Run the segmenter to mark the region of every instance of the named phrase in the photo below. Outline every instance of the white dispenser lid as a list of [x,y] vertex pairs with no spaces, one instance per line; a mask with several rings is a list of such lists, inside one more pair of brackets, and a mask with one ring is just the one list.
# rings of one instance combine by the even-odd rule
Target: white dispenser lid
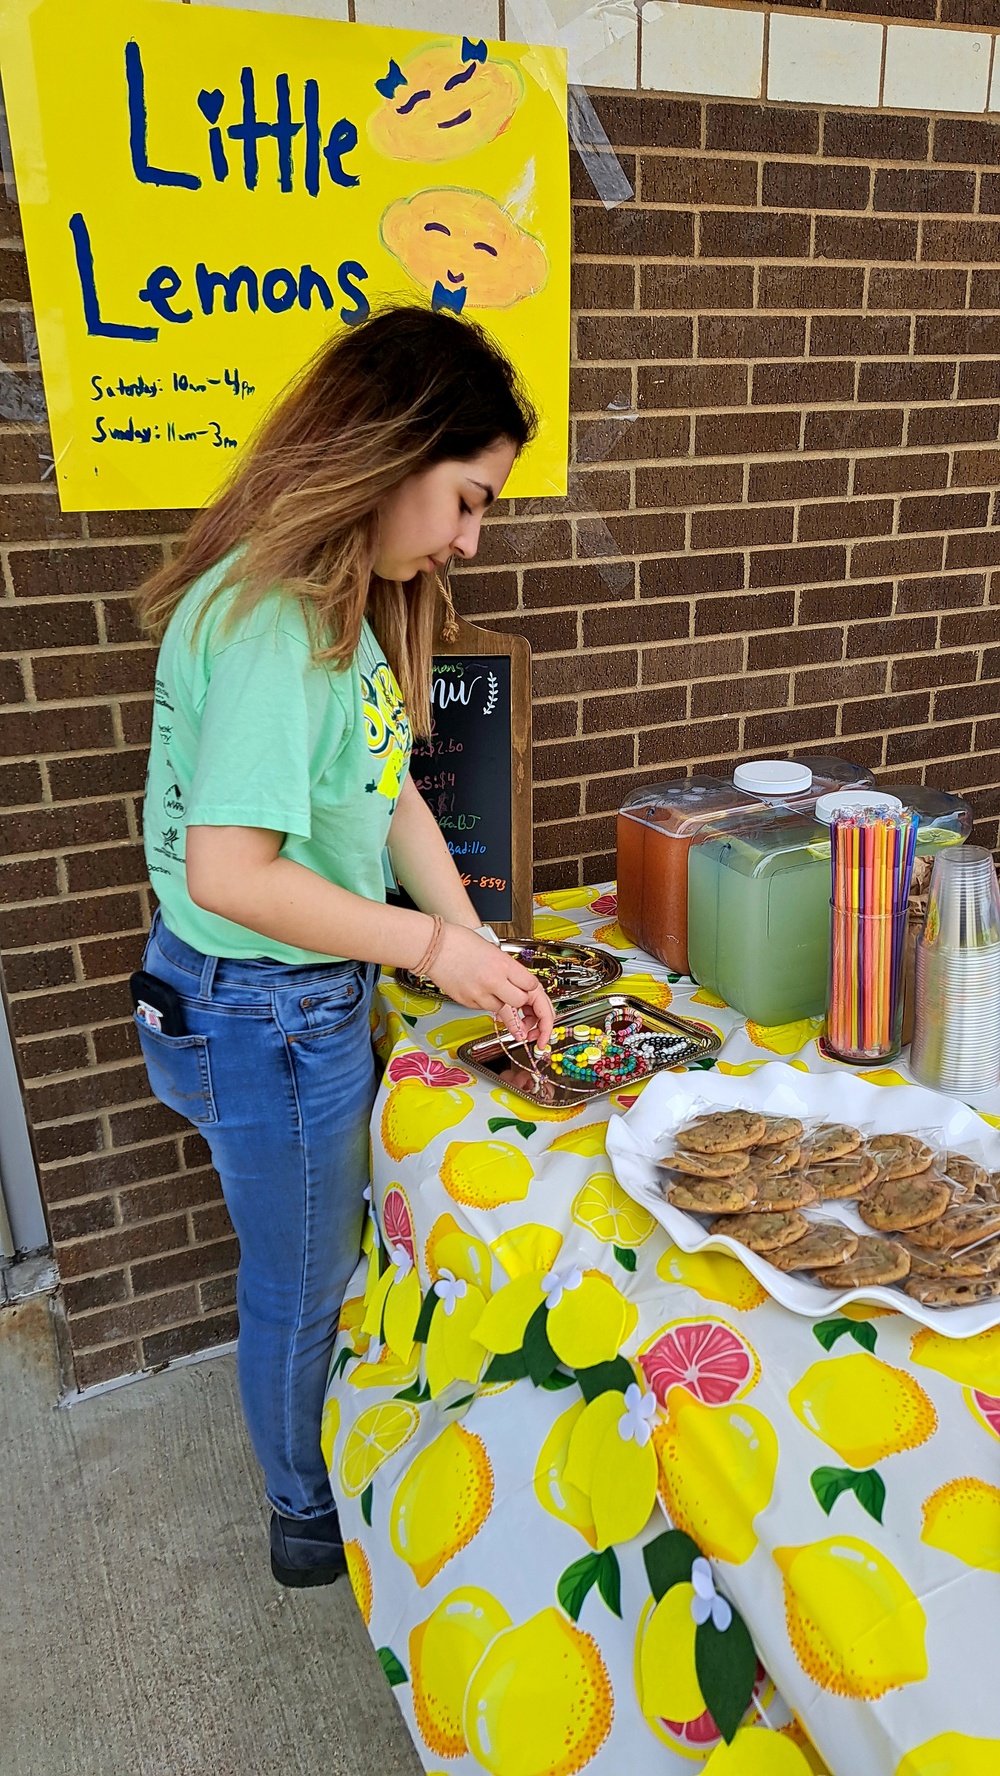
[[742,762],[733,772],[733,782],[738,789],[758,796],[781,799],[806,794],[812,786],[812,770],[807,766],[794,761],[765,761]]
[[861,788],[832,792],[818,799],[815,808],[815,818],[824,824],[830,825],[838,818],[863,811],[879,814],[899,814],[903,812],[903,804],[899,797],[880,791],[876,788],[866,789]]

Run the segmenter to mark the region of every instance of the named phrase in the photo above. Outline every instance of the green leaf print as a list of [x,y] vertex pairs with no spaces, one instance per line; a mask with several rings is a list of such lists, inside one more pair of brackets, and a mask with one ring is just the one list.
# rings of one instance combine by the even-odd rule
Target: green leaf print
[[528,1371],[523,1349],[513,1352],[496,1354],[492,1359],[481,1379],[481,1385],[501,1383],[526,1378]]
[[564,1372],[561,1368],[556,1370],[541,1383],[542,1387],[550,1391],[558,1391],[576,1385],[576,1375]]
[[527,1372],[536,1386],[542,1385],[559,1365],[559,1360],[548,1339],[546,1328],[548,1309],[544,1301],[534,1312],[528,1322],[524,1335],[523,1350]]
[[588,1404],[604,1392],[616,1390],[624,1394],[627,1389],[636,1379],[630,1364],[623,1356],[618,1355],[614,1359],[577,1370],[576,1379]]
[[425,1402],[430,1400],[430,1389],[426,1381],[422,1384],[419,1379],[407,1387],[396,1392],[392,1397],[396,1399],[415,1402]]
[[384,1646],[377,1650],[377,1655],[388,1683],[392,1686],[396,1686],[409,1682],[407,1672],[390,1647]]
[[656,1604],[677,1583],[690,1581],[693,1562],[700,1557],[700,1551],[695,1542],[682,1531],[673,1529],[664,1532],[643,1547],[643,1558],[651,1590]]
[[844,1492],[852,1491],[864,1510],[881,1525],[886,1492],[884,1483],[876,1469],[861,1471],[831,1467],[817,1468],[810,1477],[810,1482],[817,1500],[825,1514],[829,1515],[836,1501]]
[[423,1299],[413,1337],[415,1343],[426,1343],[429,1333],[431,1322],[441,1298],[437,1296],[432,1286]]
[[338,1378],[344,1371],[347,1365],[355,1354],[350,1345],[346,1343],[334,1360],[331,1368],[330,1379]]
[[621,1577],[619,1563],[613,1547],[608,1547],[598,1556],[599,1564],[597,1575],[597,1585],[602,1599],[613,1614],[621,1619]]
[[870,1322],[850,1322],[850,1334],[857,1343],[870,1353],[874,1353],[877,1337],[876,1329]]
[[495,1117],[488,1119],[487,1127],[490,1133],[495,1134],[504,1129],[513,1128],[526,1140],[536,1131],[537,1124],[513,1118],[503,1118]]
[[584,1602],[592,1587],[598,1580],[602,1555],[595,1553],[588,1553],[570,1565],[562,1574],[557,1584],[557,1598],[560,1605],[573,1621],[577,1621]]
[[716,1060],[714,1056],[706,1056],[692,1061],[689,1065],[688,1070],[701,1070],[706,1071],[715,1068],[716,1064]]
[[699,1685],[712,1718],[727,1744],[732,1742],[750,1701],[756,1676],[757,1656],[749,1633],[740,1616],[734,1611],[728,1628],[720,1633],[710,1618],[695,1629],[695,1667]]
[[361,1495],[361,1508],[363,1519],[367,1526],[371,1527],[372,1521],[373,1493],[373,1484],[370,1484]]
[[813,1325],[813,1334],[827,1352],[831,1350],[841,1336],[854,1332],[854,1322],[840,1317],[818,1322]]
[[635,1272],[637,1264],[636,1252],[630,1248],[626,1248],[615,1245],[613,1249],[615,1259],[627,1272]]

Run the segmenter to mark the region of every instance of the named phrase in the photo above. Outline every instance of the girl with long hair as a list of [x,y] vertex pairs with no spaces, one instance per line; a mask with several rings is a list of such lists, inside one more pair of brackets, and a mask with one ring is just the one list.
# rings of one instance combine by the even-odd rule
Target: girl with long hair
[[[326,1584],[345,1568],[340,1529],[320,1448],[320,1418],[339,1308],[358,1255],[369,1169],[368,1130],[376,1083],[368,1013],[378,965],[405,966],[429,976],[447,998],[500,1015],[512,1030],[546,1039],[553,1012],[535,977],[488,939],[435,822],[407,773],[412,735],[429,733],[432,644],[440,617],[439,569],[476,552],[483,513],[498,496],[536,421],[508,360],[478,326],[444,313],[398,306],[334,337],[274,412],[217,500],[196,518],[175,558],[138,593],[143,626],[160,643],[144,821],[147,865],[159,903],[135,990],[137,1028],[155,1095],[188,1118],[208,1142],[240,1244],[238,1373],[244,1414],[271,1505],[271,1570],[286,1585]],[[386,904],[385,850],[417,911]]]

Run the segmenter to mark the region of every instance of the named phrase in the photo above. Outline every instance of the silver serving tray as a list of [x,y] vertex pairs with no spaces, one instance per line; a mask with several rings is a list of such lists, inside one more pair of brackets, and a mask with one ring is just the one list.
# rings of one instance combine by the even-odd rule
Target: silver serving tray
[[[484,1081],[517,1095],[527,1102],[549,1109],[578,1107],[613,1090],[629,1090],[629,1082],[613,1088],[602,1088],[592,1084],[567,1085],[563,1080],[543,1075],[541,1082],[531,1073],[524,1045],[511,1042],[506,1050],[495,1033],[462,1043],[456,1051],[456,1059]],[[595,999],[572,1002],[572,1019],[580,1022],[604,1017],[610,1008],[627,1007],[639,1013],[645,1030],[686,1035],[690,1046],[679,1051],[666,1062],[641,1076],[643,1081],[660,1071],[683,1066],[719,1052],[723,1038],[711,1027],[661,1011],[638,998],[623,994],[608,994]]]
[[[531,951],[540,961],[549,962],[563,961],[591,971],[598,978],[587,981],[574,992],[559,996],[553,1003],[559,1005],[573,1003],[584,994],[597,992],[618,980],[623,972],[622,964],[614,955],[598,946],[531,938],[533,939],[504,941],[499,947],[507,953],[517,955],[525,951]],[[406,990],[442,999],[440,991],[433,982],[406,969],[398,968],[394,972],[396,982]],[[523,964],[531,970],[530,961]]]

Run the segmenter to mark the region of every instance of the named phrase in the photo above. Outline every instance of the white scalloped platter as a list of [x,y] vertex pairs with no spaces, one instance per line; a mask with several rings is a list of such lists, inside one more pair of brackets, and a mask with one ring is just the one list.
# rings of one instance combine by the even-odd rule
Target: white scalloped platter
[[[716,1070],[660,1074],[652,1080],[628,1114],[611,1117],[606,1148],[617,1180],[655,1218],[683,1252],[720,1249],[737,1256],[775,1300],[802,1316],[825,1319],[854,1300],[876,1302],[953,1338],[967,1337],[1000,1324],[1000,1298],[965,1307],[933,1309],[914,1300],[897,1287],[879,1286],[835,1292],[797,1275],[782,1272],[729,1236],[710,1236],[698,1218],[670,1205],[660,1194],[658,1161],[672,1151],[672,1135],[691,1116],[708,1107],[734,1107],[849,1123],[868,1133],[913,1132],[953,1150],[968,1151],[991,1170],[1000,1169],[1000,1133],[964,1102],[917,1086],[878,1086],[846,1072],[810,1074],[776,1061],[745,1075],[725,1075]],[[822,1204],[822,1217],[838,1219],[858,1233],[868,1232],[852,1205],[833,1201]]]

